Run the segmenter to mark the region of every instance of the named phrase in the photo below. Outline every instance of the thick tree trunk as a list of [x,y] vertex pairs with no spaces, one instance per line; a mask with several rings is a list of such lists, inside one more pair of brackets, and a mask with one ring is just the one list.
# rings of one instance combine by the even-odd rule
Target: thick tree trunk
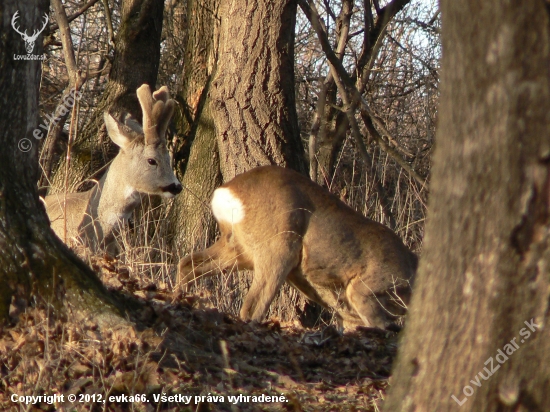
[[294,96],[293,40],[296,5],[285,1],[267,2],[263,0],[248,1],[238,0],[188,0],[189,19],[188,56],[185,60],[182,100],[188,103],[179,129],[186,138],[187,147],[180,150],[180,170],[186,169],[182,181],[186,189],[179,198],[172,214],[176,226],[175,243],[179,250],[188,251],[208,243],[213,237],[213,222],[209,206],[212,191],[224,181],[257,165],[278,164],[305,172],[303,149],[299,136]]
[[389,396],[384,406],[385,411],[550,411],[550,376],[547,369],[550,362],[550,274],[549,220],[550,202],[550,94],[548,70],[550,66],[550,22],[548,9],[544,2],[474,1],[441,0],[443,51],[441,101],[424,252]]
[[[19,298],[29,302],[31,296],[41,297],[59,307],[64,303],[73,308],[77,314],[93,314],[101,321],[120,320],[118,311],[97,277],[72,253],[66,248],[50,229],[44,208],[39,201],[36,183],[38,176],[38,164],[37,145],[32,132],[38,128],[38,94],[40,78],[41,61],[15,60],[14,55],[26,55],[22,38],[9,25],[13,15],[18,11],[20,24],[31,32],[40,25],[48,9],[48,1],[41,1],[37,4],[18,0],[7,0],[0,3],[0,50],[0,147],[0,248],[0,323],[8,320],[10,302]],[[42,54],[42,35],[36,41],[33,54]]]
[[[122,21],[115,40],[115,53],[108,83],[95,111],[77,138],[72,149],[71,166],[68,179],[69,191],[87,178],[100,178],[94,175],[100,169],[117,154],[118,150],[108,137],[105,129],[103,117],[105,111],[109,111],[116,116],[127,112],[140,122],[142,117],[136,94],[137,88],[146,82],[155,88],[159,64],[164,1],[148,0],[123,0],[122,5]],[[61,162],[54,175],[50,193],[64,191],[65,173],[64,162]]]
[[303,146],[300,141],[295,104],[294,77],[294,29],[296,14],[296,2],[288,0],[222,0],[219,14],[221,21],[218,66],[213,82],[211,97],[213,101],[213,117],[217,135],[222,174],[225,181],[256,166],[274,164],[290,167],[306,174]]

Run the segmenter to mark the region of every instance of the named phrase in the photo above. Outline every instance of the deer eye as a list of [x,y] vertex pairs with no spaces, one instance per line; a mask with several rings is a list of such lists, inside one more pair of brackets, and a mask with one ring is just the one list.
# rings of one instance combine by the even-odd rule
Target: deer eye
[[152,166],[156,166],[157,165],[157,161],[154,159],[151,158],[147,159],[148,164]]

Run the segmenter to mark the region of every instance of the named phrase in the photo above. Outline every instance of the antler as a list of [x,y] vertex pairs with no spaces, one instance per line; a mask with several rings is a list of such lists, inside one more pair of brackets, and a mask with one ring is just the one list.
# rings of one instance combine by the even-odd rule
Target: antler
[[11,23],[14,30],[19,34],[25,38],[28,38],[28,36],[26,33],[26,29],[25,32],[21,32],[17,26],[16,28],[16,21],[19,16],[19,11],[18,9],[14,15],[13,15]]
[[160,137],[164,138],[167,129],[171,118],[173,114],[175,106],[175,100],[170,99],[170,95],[167,86],[163,86],[158,90],[153,93],[153,97],[155,100],[159,100],[165,103],[164,108],[162,112],[158,118],[157,127],[158,132]]
[[44,19],[45,19],[44,23],[40,30],[36,30],[34,31],[32,36],[29,37],[26,32],[21,32],[19,28],[19,27],[16,26],[16,21],[19,17],[19,11],[18,9],[14,15],[13,15],[11,23],[14,30],[23,37],[25,41],[35,41],[37,37],[44,29],[49,21],[47,14],[44,15]]
[[44,16],[45,20],[43,25],[40,30],[35,30],[32,37],[28,40],[32,41],[35,41],[38,36],[44,29],[48,23],[49,19],[47,15],[47,14]]
[[169,92],[167,87],[163,86],[152,94],[149,85],[144,84],[137,89],[137,96],[143,112],[143,128],[146,145],[157,144],[163,139],[174,109],[175,101],[169,98]]

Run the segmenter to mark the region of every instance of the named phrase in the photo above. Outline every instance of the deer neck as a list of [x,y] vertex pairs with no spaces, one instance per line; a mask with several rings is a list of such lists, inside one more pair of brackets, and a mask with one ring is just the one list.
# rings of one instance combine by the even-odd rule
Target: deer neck
[[103,235],[106,237],[116,228],[122,223],[128,220],[132,212],[140,203],[141,197],[138,191],[126,182],[121,181],[121,176],[117,171],[119,167],[124,166],[119,156],[117,156],[100,181],[97,187],[97,195],[95,196],[97,204],[97,218],[102,228]]

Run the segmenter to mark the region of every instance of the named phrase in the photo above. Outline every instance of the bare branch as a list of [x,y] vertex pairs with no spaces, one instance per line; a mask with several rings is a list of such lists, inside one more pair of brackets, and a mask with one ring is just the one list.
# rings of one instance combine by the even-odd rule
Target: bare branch
[[60,30],[60,35],[63,46],[63,50],[65,61],[69,76],[69,84],[75,86],[79,81],[77,73],[77,67],[68,19],[63,6],[61,0],[51,0],[51,1]]
[[[411,167],[407,161],[403,159],[399,153],[385,142],[374,126],[374,122],[379,126],[383,126],[382,122],[371,113],[366,106],[362,106],[361,115],[362,119],[369,133],[381,148],[391,157],[413,178],[425,188],[427,185],[426,179],[422,177]],[[383,133],[386,134],[391,138],[391,136],[385,127],[383,127]]]
[[[342,63],[330,46],[326,30],[321,20],[318,12],[313,2],[306,0],[298,0],[298,3],[308,18],[317,35],[322,48],[329,62],[330,69],[335,82],[337,86],[344,105],[344,109],[350,125],[353,138],[360,153],[366,164],[372,165],[371,157],[367,150],[355,116],[355,112],[362,99],[361,94],[342,64]],[[376,24],[375,30],[384,30],[389,20],[408,3],[408,0],[394,0],[382,9]],[[383,211],[392,229],[395,229],[395,220],[390,209],[390,205],[381,182],[377,175],[376,171],[373,167],[371,170],[376,190],[379,196]],[[407,166],[406,171],[410,171],[413,169]],[[365,80],[363,77],[362,86],[366,84]],[[377,36],[376,41],[380,44],[380,40]],[[420,178],[416,173],[414,178]]]
[[[83,6],[76,12],[67,18],[67,22],[69,23],[71,22],[84,13],[91,7],[96,4],[99,0],[91,0]],[[57,23],[49,27],[48,32],[49,35],[59,29],[59,24]]]
[[109,36],[109,45],[114,48],[115,43],[114,41],[115,37],[113,27],[110,8],[109,10],[108,0],[102,0],[102,1],[104,8],[106,20],[107,28]]

